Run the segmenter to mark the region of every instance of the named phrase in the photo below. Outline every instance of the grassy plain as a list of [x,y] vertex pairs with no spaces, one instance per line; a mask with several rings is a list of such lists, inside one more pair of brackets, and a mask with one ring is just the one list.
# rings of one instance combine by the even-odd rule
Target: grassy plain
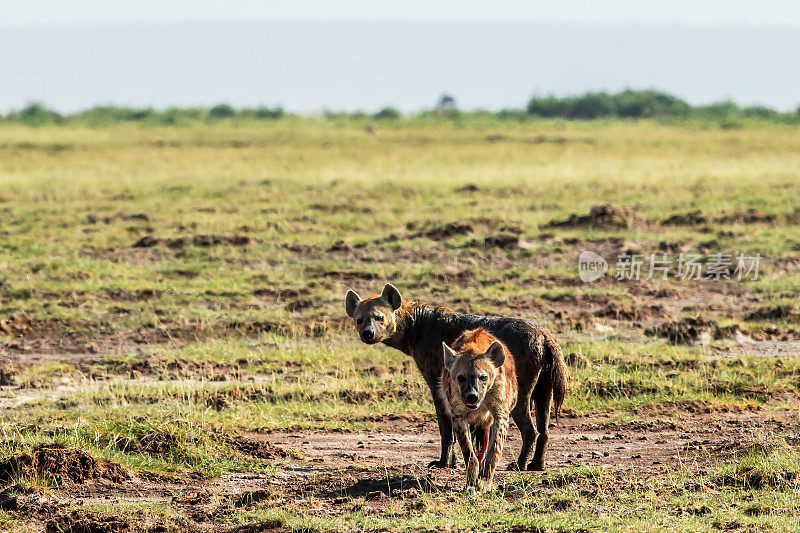
[[[791,126],[753,124],[734,129],[646,122],[419,123],[336,121],[292,118],[265,124],[229,123],[189,127],[0,127],[0,480],[0,527],[14,531],[150,529],[250,531],[292,529],[495,529],[544,531],[787,530],[797,527],[800,460],[798,437],[800,238],[800,131]],[[387,348],[361,346],[344,316],[343,297],[348,287],[369,295],[391,280],[406,295],[470,312],[523,316],[556,331],[572,368],[565,423],[554,428],[549,473],[508,474],[492,495],[461,495],[462,471],[427,474],[422,467],[437,453],[432,404],[411,360]],[[651,252],[676,261],[681,253],[761,255],[758,279],[701,280],[674,277],[645,279]],[[576,260],[582,250],[596,251],[610,263],[610,275],[589,284],[579,280]],[[644,256],[641,280],[614,280],[614,265],[624,253]],[[89,455],[74,460],[54,442]]]

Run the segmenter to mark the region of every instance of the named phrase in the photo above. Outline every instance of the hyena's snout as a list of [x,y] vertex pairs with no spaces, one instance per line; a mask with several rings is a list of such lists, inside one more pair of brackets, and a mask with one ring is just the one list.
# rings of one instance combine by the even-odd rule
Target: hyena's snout
[[376,338],[376,333],[374,329],[369,327],[367,327],[362,330],[360,335],[362,340],[367,343],[371,342]]
[[480,399],[480,395],[476,389],[472,387],[462,391],[462,397],[467,407],[473,409],[477,408]]

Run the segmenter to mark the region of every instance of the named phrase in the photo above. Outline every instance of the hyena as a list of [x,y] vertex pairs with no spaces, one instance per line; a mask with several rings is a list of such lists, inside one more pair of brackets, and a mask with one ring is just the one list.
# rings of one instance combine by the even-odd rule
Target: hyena
[[456,438],[460,446],[467,469],[466,489],[491,489],[494,473],[501,456],[507,433],[510,413],[517,403],[517,383],[513,358],[503,343],[482,328],[463,332],[455,341],[452,348],[442,342],[444,368],[442,372],[440,393],[444,398],[451,413]]
[[[518,402],[510,415],[522,433],[522,447],[519,457],[509,468],[536,470],[544,470],[544,457],[549,435],[549,424],[551,401],[555,403],[556,420],[566,392],[567,370],[560,347],[551,335],[534,323],[516,318],[490,317],[456,313],[445,307],[427,305],[420,301],[403,300],[398,290],[392,284],[386,284],[381,295],[375,294],[362,300],[355,291],[348,291],[345,302],[347,315],[352,318],[363,342],[367,344],[383,343],[412,357],[431,391],[437,416],[441,438],[441,454],[439,459],[431,462],[428,467],[449,467],[455,464],[452,423],[449,410],[441,395],[437,393],[443,365],[441,352],[443,342],[449,345],[464,331],[482,327],[505,344],[514,359],[518,389]],[[531,415],[531,402],[535,405],[535,425]],[[535,441],[534,459],[527,462]]]

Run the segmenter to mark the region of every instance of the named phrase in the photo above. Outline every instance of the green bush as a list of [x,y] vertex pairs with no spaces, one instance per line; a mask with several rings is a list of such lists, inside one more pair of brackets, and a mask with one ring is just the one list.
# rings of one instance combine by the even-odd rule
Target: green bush
[[73,115],[73,117],[93,125],[102,124],[112,124],[118,122],[140,122],[150,119],[155,113],[152,108],[133,108],[110,106],[96,106]]
[[621,117],[644,118],[673,117],[687,117],[692,107],[681,99],[665,93],[650,90],[640,91],[626,90],[614,96],[617,109],[617,115]]
[[273,120],[282,118],[285,114],[283,108],[279,106],[274,108],[270,108],[262,106],[254,110],[253,116],[258,119],[268,119]]
[[39,126],[47,124],[60,122],[62,118],[60,114],[46,107],[42,103],[34,102],[29,104],[21,110],[16,112],[12,112],[8,117],[9,120],[16,121],[33,126]]
[[570,104],[567,118],[592,119],[617,116],[617,106],[614,97],[604,92],[594,93],[590,92],[574,99]]
[[691,110],[691,106],[685,102],[671,95],[652,90],[636,91],[628,89],[619,93],[611,94],[604,92],[588,92],[583,95],[560,98],[554,96],[540,97],[533,97],[528,103],[527,110],[530,115],[546,118],[592,119],[612,117],[629,118],[643,118],[676,117],[687,116]]
[[401,118],[401,113],[396,109],[392,107],[385,107],[373,115],[373,119],[378,119],[395,120]]
[[210,109],[208,113],[209,118],[218,120],[223,119],[232,118],[236,116],[236,111],[231,105],[225,104],[218,104]]
[[534,97],[528,102],[527,111],[529,114],[545,118],[567,117],[567,100],[558,98],[552,95],[547,97]]

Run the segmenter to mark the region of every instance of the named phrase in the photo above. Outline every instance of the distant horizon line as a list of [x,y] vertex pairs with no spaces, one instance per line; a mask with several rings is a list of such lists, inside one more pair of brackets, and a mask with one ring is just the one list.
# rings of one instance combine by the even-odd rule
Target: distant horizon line
[[111,20],[105,21],[72,22],[62,23],[0,23],[0,29],[72,29],[110,27],[150,26],[154,27],[177,26],[207,26],[211,25],[248,26],[275,24],[412,24],[431,25],[530,26],[583,28],[587,27],[600,28],[656,28],[704,30],[737,29],[763,30],[778,29],[800,29],[800,23],[795,22],[783,23],[756,24],[744,22],[730,23],[700,23],[680,21],[669,22],[641,21],[552,21],[496,19],[412,19],[352,18],[281,18],[254,20],[208,20],[187,18],[183,20],[153,21],[144,20],[118,21]]
[[[125,109],[142,111],[146,110],[161,113],[173,110],[178,111],[201,110],[208,111],[217,106],[231,106],[236,112],[262,109],[281,110],[284,114],[302,117],[313,117],[335,114],[356,115],[361,114],[370,115],[385,109],[396,109],[401,115],[413,116],[440,109],[436,103],[411,109],[389,103],[381,105],[356,108],[337,108],[325,106],[306,110],[296,110],[285,107],[279,103],[270,104],[264,103],[237,104],[221,99],[213,102],[189,104],[127,104],[115,102],[102,102],[69,110],[64,110],[49,105],[42,99],[33,98],[18,106],[4,106],[0,103],[0,118],[20,112],[31,106],[38,105],[48,110],[64,116],[78,115],[99,108]],[[742,110],[760,108],[767,109],[783,115],[800,114],[800,102],[788,108],[762,103],[745,103],[729,97],[724,97],[701,103],[694,103],[688,99],[669,91],[651,87],[639,88],[628,86],[619,90],[595,89],[571,93],[533,93],[527,102],[521,104],[498,107],[492,106],[463,108],[458,106],[458,95],[452,91],[441,91],[436,98],[440,99],[444,96],[453,96],[456,107],[452,108],[463,114],[478,113],[490,113],[495,114],[505,111],[515,111],[527,112],[528,102],[535,98],[554,98],[560,100],[580,97],[591,94],[603,94],[613,95],[631,91],[635,93],[650,92],[658,93],[681,100],[694,109],[706,108],[711,106],[730,103]]]

